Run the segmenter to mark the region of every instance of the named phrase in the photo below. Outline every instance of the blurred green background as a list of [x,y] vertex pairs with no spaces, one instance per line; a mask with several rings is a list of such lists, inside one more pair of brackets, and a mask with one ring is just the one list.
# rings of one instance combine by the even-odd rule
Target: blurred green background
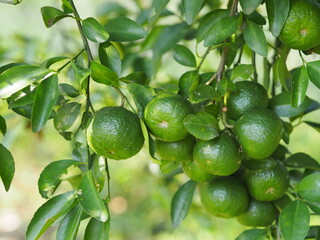
[[[234,219],[222,219],[214,217],[205,212],[200,202],[198,193],[195,194],[191,209],[186,219],[178,229],[172,229],[170,219],[170,202],[173,195],[180,185],[188,179],[183,174],[173,178],[163,176],[159,170],[159,166],[151,162],[147,150],[143,149],[140,153],[133,158],[125,161],[109,161],[111,174],[111,192],[112,196],[110,206],[112,216],[111,225],[111,240],[182,240],[211,239],[232,240],[246,228],[242,226]],[[48,122],[44,131],[36,134],[32,133],[29,121],[9,111],[5,101],[0,101],[0,113],[7,119],[8,131],[6,137],[0,137],[1,142],[11,150],[16,162],[16,172],[10,191],[6,193],[0,185],[0,240],[24,240],[27,226],[37,208],[44,202],[37,190],[37,182],[40,173],[46,165],[52,161],[71,158],[71,145],[62,138],[53,128],[52,121]],[[0,65],[12,62],[25,62],[37,65],[49,57],[74,54],[81,49],[81,40],[76,28],[75,22],[70,19],[65,19],[49,29],[45,28],[41,18],[40,9],[45,4],[58,7],[59,1],[48,1],[26,0],[16,6],[0,4]],[[319,144],[320,140],[320,134],[305,124],[300,124],[292,134],[289,146],[289,150],[293,153],[304,151],[318,160],[320,156]],[[171,54],[166,54],[164,64],[153,81],[155,86],[157,81],[165,82],[173,79],[177,80],[182,73],[189,69],[174,62]],[[88,1],[75,1],[81,17],[97,16],[101,5],[109,1],[95,0]],[[108,87],[100,91],[106,91],[105,98],[102,102],[98,99],[93,98],[97,107],[107,104],[114,104],[112,97],[115,93]],[[290,69],[301,64],[297,51],[290,54],[288,63]],[[134,1],[123,0],[117,1],[134,14],[138,9]],[[218,64],[213,54],[206,62],[203,68],[211,71]],[[310,97],[320,101],[319,90],[311,84],[308,91]],[[316,111],[306,116],[306,120],[317,121],[320,117],[320,111]],[[55,225],[41,239],[54,239]],[[147,7],[151,5],[151,0],[140,0],[141,4]],[[61,193],[71,188],[67,183],[60,187]],[[178,1],[171,1],[169,8],[175,9]],[[319,59],[319,56],[307,56],[308,61]],[[86,221],[81,226],[79,236],[83,235]],[[320,223],[320,219],[312,218],[313,223]],[[194,50],[196,46],[191,44],[190,48]]]

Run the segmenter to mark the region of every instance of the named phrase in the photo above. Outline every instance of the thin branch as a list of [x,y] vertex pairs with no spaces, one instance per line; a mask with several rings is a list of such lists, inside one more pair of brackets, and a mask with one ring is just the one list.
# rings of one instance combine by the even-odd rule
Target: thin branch
[[254,76],[254,81],[257,82],[258,81],[258,77],[256,69],[256,54],[253,50],[252,53],[252,64],[254,68],[254,72],[253,76],[254,74],[253,78]]
[[79,57],[85,50],[86,49],[82,49],[80,52],[66,63],[56,70],[57,73],[59,73],[68,65],[73,61]]
[[111,194],[110,191],[110,182],[111,178],[109,170],[108,161],[108,160],[109,159],[105,158],[106,169],[107,177],[108,191],[108,195],[107,200],[109,203]]
[[199,71],[204,61],[210,52],[211,51],[211,47],[208,47],[204,55],[203,55],[201,60],[197,68],[198,72]]

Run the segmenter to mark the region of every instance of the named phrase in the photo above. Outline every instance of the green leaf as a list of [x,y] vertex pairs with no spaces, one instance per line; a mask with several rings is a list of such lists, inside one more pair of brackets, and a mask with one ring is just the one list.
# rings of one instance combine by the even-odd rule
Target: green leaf
[[159,17],[160,15],[163,11],[170,0],[153,0],[151,7],[151,11],[149,16],[149,20],[148,22],[149,28],[154,24]]
[[183,123],[188,132],[197,138],[203,140],[210,140],[214,138],[219,136],[219,124],[216,118],[212,115],[206,112],[201,112],[194,114],[190,114],[184,118]]
[[26,236],[26,240],[35,240],[39,239],[44,232],[61,216],[67,213],[72,207],[76,196],[77,196],[74,191],[69,192],[62,194],[58,195],[50,199],[39,208],[35,213],[27,229]]
[[11,68],[18,66],[24,66],[29,64],[21,63],[17,63],[13,62],[13,63],[6,64],[0,67],[0,74],[1,74],[5,71]]
[[255,11],[249,15],[246,16],[246,18],[258,24],[259,25],[264,25],[266,24],[266,20],[259,12]]
[[84,240],[100,239],[107,240],[109,239],[110,223],[110,221],[102,222],[99,221],[92,217],[88,224],[85,231]]
[[221,19],[229,16],[229,11],[226,9],[218,9],[211,12],[210,12],[202,18],[201,17],[199,25],[197,29],[196,38],[198,43],[202,41],[205,37],[209,30],[215,23]]
[[248,15],[254,12],[257,8],[262,2],[262,0],[240,0],[240,4],[243,11],[246,15]]
[[105,158],[101,157],[102,156],[95,155],[92,161],[92,164],[91,169],[95,185],[96,185],[98,192],[101,192],[104,186],[105,180],[107,179],[106,164]]
[[56,113],[55,117],[54,118],[54,126],[57,131],[62,132],[67,130],[73,125],[80,113],[81,106],[82,105],[76,102],[70,102],[61,106]]
[[173,174],[179,171],[179,169],[180,165],[181,165],[179,161],[175,161],[161,160],[160,165],[160,169],[162,174]]
[[282,1],[274,0],[266,0],[267,11],[271,32],[274,37],[278,37],[280,33],[287,18],[289,12],[290,6],[290,0],[280,0]]
[[58,187],[62,181],[61,178],[62,175],[67,173],[68,168],[72,166],[78,166],[81,162],[74,160],[60,160],[51,163],[45,167],[43,171],[41,173],[38,182],[38,189],[40,194],[43,198],[47,198],[51,197]]
[[73,69],[74,77],[74,81],[79,85],[77,86],[82,86],[87,83],[85,81],[90,74],[91,74],[91,70],[86,68],[84,68],[73,62],[71,64],[72,71]]
[[110,36],[110,41],[118,41],[120,42],[133,41],[144,38],[147,36],[147,32],[144,28],[134,21],[128,18],[122,17],[118,18],[114,18],[109,20],[105,27]]
[[38,87],[35,99],[32,110],[32,118],[31,116],[32,128],[33,132],[39,132],[45,125],[50,116],[52,110],[58,99],[59,95],[58,78],[56,74],[55,74],[42,81]]
[[11,188],[10,187],[15,171],[15,166],[14,159],[9,150],[1,144],[0,145],[0,176],[4,185],[6,191],[7,191]]
[[216,100],[220,99],[220,96],[216,90],[212,87],[208,85],[204,84],[199,84],[201,85],[196,86],[195,90],[191,92],[190,91],[190,96],[189,98],[192,103],[199,103],[206,100]]
[[92,72],[91,76],[93,80],[99,83],[115,87],[120,87],[117,74],[108,68],[101,64],[96,62],[92,62],[90,68]]
[[28,86],[34,82],[40,80],[50,72],[51,70],[44,68],[36,66],[24,65],[19,65],[21,66],[17,66],[10,68],[2,73],[0,76],[0,98],[6,98],[17,92],[22,89]]
[[190,71],[186,72],[180,77],[179,82],[179,94],[185,97],[188,97],[190,93],[194,91],[196,87],[199,83],[199,78],[200,80],[199,74],[197,70],[193,70],[195,71]]
[[109,35],[107,31],[105,29],[95,18],[89,17],[82,21],[82,27],[85,37],[94,42],[102,43],[107,41],[109,39]]
[[57,230],[56,239],[57,240],[66,240],[66,239],[70,240],[74,240],[76,239],[81,220],[81,217],[83,213],[83,208],[79,205],[75,207],[64,217]]
[[89,171],[84,175],[82,182],[80,184],[78,192],[79,197],[78,198],[80,203],[86,212],[91,216],[95,218],[100,221],[105,222],[108,220],[109,216],[109,212],[105,205],[104,201],[101,199],[94,183],[92,173],[93,172]]
[[121,73],[121,58],[119,53],[115,46],[111,43],[110,42],[106,42],[106,43],[99,44],[98,53],[99,51],[99,59],[101,63],[110,69],[117,73],[118,77]]
[[192,67],[196,67],[196,61],[195,57],[191,51],[186,46],[178,44],[178,45],[175,46],[173,50],[173,56],[176,61],[182,65]]
[[283,210],[280,214],[279,221],[279,226],[281,234],[284,240],[299,240],[304,239],[307,234],[309,229],[310,215],[307,205],[303,202],[299,200],[295,200],[297,201],[290,202]]
[[218,84],[217,88],[218,92],[222,98],[226,93],[227,91],[236,92],[238,89],[236,85],[230,80],[226,78],[222,78]]
[[64,92],[68,97],[74,98],[79,96],[80,95],[79,91],[72,86],[72,85],[64,83],[63,83],[59,84],[59,86],[60,90]]
[[148,84],[148,77],[145,73],[140,71],[141,72],[135,72],[128,75],[119,79],[119,81],[121,81],[127,83],[133,83],[142,84],[140,85]]
[[275,62],[273,66],[273,71],[274,79],[275,83],[280,82],[281,86],[287,91],[289,91],[286,81],[289,77],[290,79],[290,74],[287,68],[286,62],[286,58],[282,57],[279,57]]
[[304,153],[300,152],[292,155],[288,158],[284,160],[284,164],[289,167],[296,168],[305,168],[309,169],[320,170],[320,165],[314,158]]
[[252,170],[269,169],[274,167],[278,165],[277,161],[273,158],[272,157],[268,157],[268,158],[263,159],[256,161],[258,160],[250,159],[244,159],[243,162],[244,166],[248,169]]
[[304,66],[301,66],[299,69],[295,70],[293,74],[292,85],[292,105],[293,107],[297,107],[301,105],[305,98],[308,85],[309,81],[307,70]]
[[36,88],[29,92],[28,92],[24,95],[18,98],[13,100],[9,100],[8,102],[9,104],[9,108],[12,109],[17,107],[24,106],[29,104],[33,104],[34,100],[36,96],[36,94],[37,88]]
[[260,55],[264,57],[267,57],[268,50],[267,47],[267,43],[265,35],[261,27],[253,21],[247,20],[246,23],[246,27],[244,31],[244,39],[247,45],[255,52]]
[[15,5],[19,4],[22,0],[0,0],[0,2],[10,4]]
[[182,6],[184,14],[185,15],[186,21],[188,25],[191,25],[193,21],[203,6],[204,0],[191,1],[189,0],[182,0]]
[[56,56],[58,57],[53,57],[46,60],[40,64],[41,67],[48,68],[52,65],[58,62],[63,61],[67,59],[71,59],[69,57],[61,56]]
[[191,180],[189,180],[189,181],[182,185],[175,194],[172,199],[171,206],[171,217],[172,223],[174,228],[179,226],[182,221],[184,220],[187,215],[192,202],[192,200],[197,183]]
[[313,84],[315,84],[316,87],[320,89],[320,60],[316,61],[310,62],[307,63],[307,69],[309,78]]
[[314,129],[320,133],[320,124],[318,123],[316,123],[308,121],[302,121],[305,123],[310,126]]
[[0,115],[0,131],[4,136],[6,134],[7,128],[5,119]]
[[266,239],[268,230],[266,229],[250,229],[242,232],[235,240],[264,240]]
[[243,64],[236,66],[232,71],[230,81],[241,81],[248,80],[253,76],[255,69],[253,65],[249,64]]
[[204,45],[205,47],[209,47],[217,44],[225,40],[230,37],[233,33],[235,33],[238,27],[238,19],[240,19],[236,16],[232,17],[227,17],[220,19],[215,23],[213,25],[208,31],[204,39]]
[[147,104],[152,100],[154,92],[153,91],[150,87],[145,86],[135,83],[131,83],[126,86],[126,87],[131,95],[136,106],[140,117],[143,118],[144,114],[144,110]]
[[62,11],[58,9],[53,7],[45,6],[46,7],[42,7],[41,10],[42,17],[46,27],[48,28],[52,26],[57,22],[62,19],[66,17],[71,17],[71,16]]
[[300,196],[306,200],[312,202],[320,204],[320,173],[314,173],[305,177],[298,183],[296,188]]

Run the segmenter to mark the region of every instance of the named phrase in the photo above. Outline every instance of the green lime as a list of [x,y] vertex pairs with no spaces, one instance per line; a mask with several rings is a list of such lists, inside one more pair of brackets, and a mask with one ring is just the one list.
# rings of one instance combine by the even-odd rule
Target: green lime
[[145,109],[144,116],[146,124],[150,132],[159,140],[169,142],[173,142],[181,140],[187,137],[188,133],[182,122],[185,117],[193,112],[191,104],[186,100],[178,94],[170,93],[162,93],[157,96],[148,103]]
[[319,4],[313,1],[305,0],[292,0],[291,3],[290,10],[286,21],[279,36],[280,40],[291,48],[301,50],[307,50],[316,46],[319,45],[320,33],[320,9]]
[[251,196],[260,201],[272,201],[280,198],[284,195],[287,190],[289,186],[289,177],[288,172],[286,168],[282,163],[278,161],[278,164],[272,168],[268,168],[256,170],[250,170],[246,169],[245,176],[245,180],[247,188]]
[[248,206],[249,199],[247,191],[245,187],[236,178],[232,177],[221,177],[212,181],[204,183],[200,190],[200,195],[202,203],[207,211],[212,214],[219,217],[230,218],[238,216],[242,214],[247,210]]
[[189,135],[187,137],[179,141],[173,142],[166,142],[158,140],[155,141],[156,145],[156,152],[160,157],[162,160],[175,161],[184,161],[191,160],[193,157],[193,147],[196,142],[196,140],[193,136]]
[[227,112],[228,117],[234,120],[238,119],[246,112],[255,108],[266,108],[269,100],[267,92],[263,86],[256,82],[250,81],[242,81],[235,83],[238,89],[238,92],[231,92],[228,99],[226,106],[228,111]]
[[242,225],[254,227],[262,227],[271,225],[274,221],[276,217],[277,213],[277,211],[273,203],[272,202],[268,202],[258,201],[254,199],[250,199],[249,206],[246,212],[241,215],[237,217],[237,219]]
[[235,139],[227,134],[223,133],[218,137],[208,141],[201,140],[196,143],[193,150],[193,158],[198,167],[204,171],[212,174],[222,176],[226,176],[230,175],[238,170],[240,166],[241,162],[240,151],[237,143]]
[[262,159],[268,157],[275,151],[278,146],[282,136],[284,130],[282,121],[277,114],[268,109],[255,109],[246,113],[238,120],[236,122],[234,126],[234,132],[239,142],[242,147],[243,152],[249,157],[255,159]]
[[130,158],[139,152],[143,146],[144,142],[144,138],[141,127],[139,117],[135,114],[122,107],[105,107],[94,113],[86,132],[87,140],[90,147],[98,154],[105,157],[117,160]]
[[194,161],[190,160],[191,161],[186,161],[182,163],[182,168],[185,174],[191,179],[197,182],[204,182],[209,181],[213,179],[217,178],[217,176],[210,174],[202,170],[196,165]]

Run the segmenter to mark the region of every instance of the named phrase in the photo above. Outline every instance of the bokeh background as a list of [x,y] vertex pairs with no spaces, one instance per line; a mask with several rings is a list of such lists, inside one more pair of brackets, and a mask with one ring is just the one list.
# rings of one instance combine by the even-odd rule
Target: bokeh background
[[[138,155],[131,159],[124,161],[109,161],[111,174],[111,192],[112,196],[110,206],[112,216],[111,225],[111,240],[185,240],[208,239],[231,240],[246,228],[242,226],[234,219],[222,219],[214,217],[205,212],[200,202],[198,192],[194,195],[194,201],[186,219],[179,228],[173,230],[170,220],[170,202],[173,195],[180,185],[188,179],[183,174],[175,177],[165,176],[160,173],[158,165],[152,162],[145,148]],[[37,183],[39,175],[45,166],[53,161],[71,158],[71,144],[67,142],[54,130],[52,121],[48,121],[46,129],[36,134],[32,133],[28,120],[9,111],[5,101],[0,101],[0,114],[6,118],[8,126],[8,134],[4,137],[0,136],[1,142],[10,149],[15,159],[16,167],[16,173],[9,192],[5,192],[4,188],[0,185],[0,240],[24,240],[27,226],[37,208],[44,202],[37,190]],[[72,56],[81,49],[81,40],[74,21],[66,19],[48,29],[43,25],[40,9],[44,4],[59,7],[59,0],[49,1],[25,0],[21,4],[14,6],[0,3],[0,65],[12,62],[26,62],[32,64],[38,64],[50,57],[63,55]],[[293,153],[304,151],[319,161],[320,157],[320,134],[305,124],[301,124],[293,131],[288,149]],[[170,53],[164,56],[163,65],[158,73],[151,81],[154,86],[172,81],[177,82],[181,74],[189,69],[176,64]],[[101,5],[112,1],[94,0],[88,1],[75,1],[81,17],[98,16],[102,17],[101,12]],[[99,91],[105,91],[104,99],[93,96],[93,100],[96,107],[115,104],[117,100],[112,89],[106,87]],[[122,5],[133,17],[138,10],[137,6],[133,0],[118,0],[117,3]],[[211,54],[203,66],[204,70],[213,71],[218,64],[216,55]],[[289,70],[299,65],[301,61],[296,51],[292,51],[288,59]],[[314,99],[320,101],[319,91],[311,83],[308,90],[309,96]],[[305,120],[316,121],[320,118],[320,110],[307,114]],[[55,225],[41,238],[48,240],[55,238]],[[151,0],[140,0],[141,4],[146,7],[151,6]],[[177,1],[170,1],[169,8],[177,10]],[[71,188],[68,184],[63,184],[60,188],[61,193]],[[306,56],[307,61],[318,60],[319,56]],[[79,236],[83,236],[86,221],[81,225]],[[320,219],[312,216],[312,223],[319,224]],[[190,43],[190,49],[195,50],[195,44]]]

